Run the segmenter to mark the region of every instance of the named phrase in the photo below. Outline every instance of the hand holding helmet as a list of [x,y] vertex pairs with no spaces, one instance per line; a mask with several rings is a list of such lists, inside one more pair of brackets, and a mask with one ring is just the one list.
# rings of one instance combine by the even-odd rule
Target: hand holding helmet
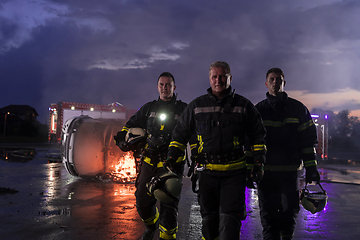
[[256,185],[255,187],[252,177],[251,179],[251,173],[253,169],[252,168],[248,168],[246,171],[246,187],[250,189],[256,189]]
[[145,141],[146,137],[146,132],[141,128],[131,128],[126,132],[127,131],[122,131],[118,132],[116,136],[114,136],[115,142],[117,146],[119,146],[120,149],[125,152],[130,151],[138,151],[139,147],[139,146],[143,146],[145,144],[141,144]]
[[317,166],[308,166],[310,167],[306,167],[306,183],[312,183],[313,181],[318,184],[320,183],[320,175],[316,167]]
[[171,170],[173,170],[174,166],[176,162],[176,159],[171,157],[168,157],[163,163],[163,168],[166,170],[168,170],[168,168]]
[[326,191],[322,188],[321,184],[319,182],[319,187],[321,188],[322,192],[310,192],[306,185],[305,184],[305,188],[301,190],[300,199],[301,205],[307,210],[314,214],[323,210],[327,204],[328,198]]
[[254,158],[254,165],[252,169],[251,168],[250,177],[251,178],[253,182],[257,182],[258,183],[263,177],[264,173],[264,169],[265,155],[255,155]]
[[125,131],[119,131],[115,137],[114,135],[115,144],[124,152],[130,151],[130,148],[125,140],[125,138],[127,134],[127,132]]
[[263,168],[263,164],[259,163],[258,164],[254,164],[254,165],[250,173],[250,178],[251,178],[253,182],[259,182],[263,177],[264,172]]
[[182,186],[182,182],[180,178],[179,178],[177,174],[171,171],[165,171],[156,176],[153,177],[150,182],[145,185],[148,189],[149,194],[153,196],[158,200],[164,202],[170,202],[175,200],[178,199],[181,193]]

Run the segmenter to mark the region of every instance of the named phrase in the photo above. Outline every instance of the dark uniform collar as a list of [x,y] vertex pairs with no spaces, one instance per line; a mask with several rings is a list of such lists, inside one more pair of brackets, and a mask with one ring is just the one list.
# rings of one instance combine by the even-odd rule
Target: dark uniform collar
[[216,99],[218,98],[214,96],[216,95],[213,95],[211,87],[207,89],[207,92],[211,99],[212,98],[213,98],[217,100],[218,101],[223,101],[223,99],[224,99],[231,95],[231,94],[232,89],[230,85],[229,88],[228,88],[224,90],[224,94],[222,98],[220,99]]
[[271,107],[273,108],[277,108],[285,105],[286,102],[288,98],[288,96],[286,92],[281,92],[279,93],[275,96],[269,94],[269,92],[266,93],[267,100]]
[[177,94],[173,94],[173,96],[170,101],[165,101],[160,99],[160,96],[157,101],[162,104],[167,104],[172,105],[176,103],[177,98]]

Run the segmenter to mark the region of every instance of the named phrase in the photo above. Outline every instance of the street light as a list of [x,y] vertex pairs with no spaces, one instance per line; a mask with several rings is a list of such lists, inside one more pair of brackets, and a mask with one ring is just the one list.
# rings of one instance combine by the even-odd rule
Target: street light
[[7,115],[11,113],[9,112],[5,113],[3,114],[5,114],[4,123],[4,131],[3,135],[5,138],[6,129],[6,125]]

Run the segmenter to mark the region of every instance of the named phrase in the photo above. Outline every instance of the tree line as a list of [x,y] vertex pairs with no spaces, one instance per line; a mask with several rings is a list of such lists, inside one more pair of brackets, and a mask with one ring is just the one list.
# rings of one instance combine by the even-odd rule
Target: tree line
[[315,109],[310,112],[313,113],[317,113],[322,115],[327,114],[328,116],[328,142],[329,150],[338,151],[351,151],[355,152],[359,151],[360,147],[360,121],[358,117],[354,116],[350,116],[351,111],[347,110],[343,110],[336,113],[330,110]]

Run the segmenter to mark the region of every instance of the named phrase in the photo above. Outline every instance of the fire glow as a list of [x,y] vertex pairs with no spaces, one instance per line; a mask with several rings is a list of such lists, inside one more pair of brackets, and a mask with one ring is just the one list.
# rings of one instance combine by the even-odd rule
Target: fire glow
[[113,169],[111,173],[113,180],[113,181],[125,183],[129,183],[135,181],[137,173],[136,168],[136,163],[134,158],[130,152],[127,152],[124,156],[119,159],[117,164],[116,165],[112,165],[111,168]]

